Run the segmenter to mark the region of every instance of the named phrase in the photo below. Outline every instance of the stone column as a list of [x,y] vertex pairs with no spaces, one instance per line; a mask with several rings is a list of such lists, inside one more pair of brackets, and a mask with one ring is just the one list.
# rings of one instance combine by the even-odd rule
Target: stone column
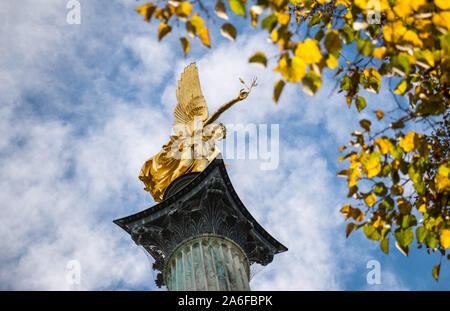
[[250,291],[249,278],[250,274],[249,267],[249,263],[246,255],[239,245],[227,238],[219,235],[208,234],[204,234],[184,240],[176,247],[168,258],[164,271],[165,284],[170,291]]

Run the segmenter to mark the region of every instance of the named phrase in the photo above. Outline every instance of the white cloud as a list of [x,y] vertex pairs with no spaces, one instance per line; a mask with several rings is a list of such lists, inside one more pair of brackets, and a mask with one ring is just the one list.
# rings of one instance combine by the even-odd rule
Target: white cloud
[[[273,171],[260,171],[260,160],[227,160],[229,173],[238,193],[252,214],[278,239],[289,247],[289,252],[277,256],[271,265],[255,276],[252,282],[253,289],[339,289],[345,287],[340,279],[355,268],[341,265],[344,260],[363,266],[366,253],[353,252],[354,243],[343,247],[342,217],[337,212],[342,190],[335,182],[324,148],[328,142],[346,140],[352,121],[341,98],[329,100],[325,89],[316,100],[326,102],[326,109],[311,100],[294,85],[287,85],[277,106],[271,101],[273,86],[279,76],[270,70],[248,65],[247,58],[260,49],[269,55],[276,53],[276,46],[267,44],[265,35],[250,37],[240,36],[236,43],[220,45],[200,59],[186,59],[176,58],[175,49],[179,49],[177,38],[158,43],[147,30],[148,25],[136,17],[136,22],[125,22],[123,16],[131,15],[136,2],[126,0],[112,4],[130,13],[119,13],[107,6],[105,15],[97,15],[99,5],[82,2],[82,24],[78,26],[65,25],[65,4],[55,0],[45,7],[33,1],[26,1],[27,13],[8,2],[0,7],[3,16],[7,16],[0,26],[0,37],[7,40],[1,47],[0,100],[5,103],[0,109],[0,215],[0,289],[72,289],[65,279],[67,261],[75,259],[80,261],[82,270],[81,289],[134,288],[154,288],[146,254],[111,220],[145,209],[154,203],[137,177],[141,166],[147,158],[158,152],[169,137],[175,100],[176,82],[185,65],[197,60],[202,88],[211,112],[240,92],[239,76],[247,81],[257,75],[259,84],[246,101],[238,104],[223,115],[222,123],[281,123],[280,167]],[[327,141],[319,141],[302,132],[297,132],[297,127],[314,129],[317,135],[327,136]],[[26,96],[36,99],[35,103],[27,102]],[[41,109],[47,113],[36,114],[33,109]],[[65,63],[67,72],[58,71]],[[35,94],[49,95],[43,99]]]

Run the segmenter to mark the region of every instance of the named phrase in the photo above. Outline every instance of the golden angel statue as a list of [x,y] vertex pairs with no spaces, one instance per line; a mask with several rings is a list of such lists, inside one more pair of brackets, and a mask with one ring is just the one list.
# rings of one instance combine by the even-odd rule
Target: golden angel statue
[[221,106],[218,110],[208,117],[208,108],[204,97],[202,93],[196,64],[193,63],[186,67],[181,75],[176,92],[177,104],[174,111],[174,120],[173,130],[175,134],[170,136],[170,141],[162,147],[160,152],[146,161],[142,167],[139,178],[145,185],[144,189],[150,193],[156,202],[161,202],[165,191],[172,181],[184,174],[190,172],[201,172],[221,152],[214,143],[226,138],[226,128],[222,123],[216,124],[214,123],[222,113],[238,102],[244,100],[248,95],[253,87],[257,86],[256,79],[253,79],[251,85],[247,86],[241,78],[240,80],[247,88],[242,89],[237,97]]

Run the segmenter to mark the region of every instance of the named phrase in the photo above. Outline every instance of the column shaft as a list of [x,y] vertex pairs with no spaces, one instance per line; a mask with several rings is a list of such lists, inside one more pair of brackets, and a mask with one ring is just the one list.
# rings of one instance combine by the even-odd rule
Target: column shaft
[[249,283],[249,262],[244,252],[236,243],[229,239],[218,235],[202,235],[185,240],[176,247],[168,259],[164,272],[165,282],[169,290],[174,291],[215,291],[219,290],[228,291],[239,290],[243,291],[250,290]]

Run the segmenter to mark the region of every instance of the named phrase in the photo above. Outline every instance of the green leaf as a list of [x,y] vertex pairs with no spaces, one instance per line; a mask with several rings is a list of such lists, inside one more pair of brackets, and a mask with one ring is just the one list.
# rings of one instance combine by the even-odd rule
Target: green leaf
[[380,182],[376,184],[373,189],[374,193],[381,197],[386,195],[388,191],[387,187],[381,182]]
[[417,112],[424,115],[430,114],[433,115],[438,115],[443,114],[446,110],[446,106],[445,102],[439,99],[437,100],[426,100],[419,104],[416,109]]
[[432,249],[435,249],[438,243],[439,243],[439,239],[437,238],[435,233],[430,231],[429,230],[425,239],[425,241],[426,245]]
[[263,65],[265,68],[267,64],[267,59],[264,53],[260,52],[256,52],[253,56],[250,57],[249,62],[251,63],[255,63]]
[[311,96],[312,96],[320,89],[321,85],[321,79],[320,75],[313,71],[310,71],[303,77],[302,82],[302,87],[305,92],[306,93]]
[[425,239],[427,235],[427,231],[425,227],[423,226],[416,228],[416,237],[418,242],[420,243],[424,242]]
[[394,235],[397,241],[400,246],[405,247],[409,246],[414,239],[414,235],[413,231],[409,228],[405,229],[400,229],[399,227],[394,233]]
[[407,246],[401,246],[396,240],[395,246],[396,244],[396,246],[400,251],[403,255],[408,256],[410,251],[410,247],[409,245]]
[[389,239],[387,238],[385,238],[381,240],[380,245],[381,250],[386,254],[389,254]]
[[221,28],[221,34],[225,37],[232,41],[236,40],[237,32],[235,28],[232,24],[228,23],[225,23]]
[[413,185],[415,190],[416,190],[418,194],[423,195],[425,194],[426,190],[426,185],[422,180],[418,181],[420,182],[414,183],[414,185]]
[[341,48],[341,44],[338,31],[334,30],[331,30],[327,31],[326,36],[324,41],[324,45],[328,52],[337,58],[338,58],[340,53]]
[[360,123],[361,127],[365,129],[365,130],[369,132],[370,130],[371,122],[369,120],[365,119],[361,120]]
[[370,41],[366,39],[357,39],[357,49],[359,53],[365,56],[371,56],[373,53],[374,47],[371,41]]
[[401,53],[397,55],[396,55],[392,58],[392,62],[394,69],[395,70],[400,74],[408,75],[410,70],[410,65],[408,57],[405,54]]
[[356,107],[359,113],[360,112],[361,112],[367,105],[365,98],[362,96],[358,96],[356,99]]
[[340,82],[340,86],[342,90],[346,91],[350,89],[351,84],[351,80],[349,76],[345,75]]
[[245,16],[246,15],[246,11],[244,2],[241,0],[229,0],[229,4],[233,12],[237,15]]
[[389,151],[394,158],[398,160],[401,160],[403,156],[403,151],[399,146],[393,145],[392,145]]
[[[391,174],[391,178],[394,185],[398,184],[400,180],[400,176],[398,172],[396,171],[392,171]],[[392,190],[391,193],[393,194],[396,194],[394,193],[392,193]],[[392,189],[392,187],[390,188]],[[394,189],[396,189],[395,187]],[[395,192],[395,190],[393,191]]]
[[450,54],[450,31],[443,35],[441,36],[440,41],[441,47],[447,55]]
[[363,231],[364,233],[367,237],[368,238],[372,240],[380,240],[381,236],[380,234],[372,224],[365,224],[363,227]]
[[403,160],[402,158],[400,161],[400,163],[399,168],[402,173],[406,175],[407,174],[408,174],[409,163],[408,162]]
[[311,27],[318,24],[318,22],[319,24],[322,16],[322,15],[320,11],[315,15],[310,17],[310,21],[308,25],[310,27]]
[[345,25],[341,30],[341,31],[343,35],[344,42],[345,44],[349,44],[353,42],[355,38],[356,31],[350,26],[349,25]]
[[270,32],[274,29],[277,24],[277,16],[273,14],[271,14],[263,19],[261,23],[261,27],[264,29],[265,29]]
[[365,88],[376,93],[378,93],[380,89],[381,85],[381,81],[377,77],[371,76],[368,81],[367,86],[366,84]]
[[380,25],[376,24],[369,24],[365,30],[365,32],[369,34],[372,39],[376,39],[380,33]]
[[401,228],[406,229],[417,225],[417,221],[414,215],[404,215],[400,216],[400,224]]
[[226,8],[224,3],[220,0],[218,0],[216,4],[215,11],[215,12],[217,16],[226,20],[230,19],[229,18],[226,12]]
[[320,41],[325,35],[325,33],[321,28],[316,34],[314,37],[315,40]]
[[389,209],[387,210],[392,210],[394,208],[395,204],[394,200],[389,196],[385,198],[382,203]]
[[381,173],[383,177],[384,177],[388,176],[391,171],[392,167],[391,163],[385,163],[382,168],[382,173]]

